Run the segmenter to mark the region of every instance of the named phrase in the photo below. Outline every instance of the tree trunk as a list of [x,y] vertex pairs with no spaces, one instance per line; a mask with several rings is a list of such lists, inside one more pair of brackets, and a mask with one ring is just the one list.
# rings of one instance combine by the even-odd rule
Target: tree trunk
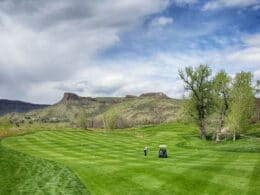
[[233,134],[233,141],[236,141],[236,131],[234,129]]
[[206,137],[206,133],[204,124],[202,123],[200,127],[200,135],[201,139],[204,139],[205,141]]
[[217,132],[216,135],[216,142],[217,142],[221,141],[219,139],[219,132]]
[[216,142],[220,141],[219,136],[221,133],[221,131],[224,126],[224,115],[226,115],[222,112],[220,115],[220,128],[217,130],[216,135],[216,141],[215,139]]

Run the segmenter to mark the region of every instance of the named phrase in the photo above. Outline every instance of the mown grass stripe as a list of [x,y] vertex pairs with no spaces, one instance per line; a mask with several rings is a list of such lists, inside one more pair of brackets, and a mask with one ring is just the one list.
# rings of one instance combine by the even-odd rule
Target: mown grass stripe
[[[259,178],[251,172],[255,171],[260,174],[259,169],[254,167],[259,164],[259,157],[257,153],[244,150],[243,152],[237,150],[242,144],[248,144],[244,141],[235,143],[230,143],[231,148],[227,151],[228,144],[216,144],[199,140],[196,135],[188,135],[195,129],[189,125],[174,124],[170,125],[155,126],[131,131],[118,131],[106,133],[85,132],[77,131],[72,132],[54,131],[44,132],[11,138],[4,140],[4,145],[15,149],[25,153],[52,160],[62,163],[71,168],[79,177],[93,194],[122,194],[122,192],[130,194],[214,194],[239,194],[253,193],[252,185],[258,185],[259,181],[253,181],[252,178]],[[158,145],[165,144],[168,146],[169,159],[158,159]],[[143,157],[143,148],[147,144],[149,147],[148,157]],[[259,143],[254,142],[256,148],[260,147]],[[186,132],[180,132],[186,128],[191,128]],[[224,146],[226,147],[224,151],[219,150]],[[234,185],[231,183],[237,181]]]

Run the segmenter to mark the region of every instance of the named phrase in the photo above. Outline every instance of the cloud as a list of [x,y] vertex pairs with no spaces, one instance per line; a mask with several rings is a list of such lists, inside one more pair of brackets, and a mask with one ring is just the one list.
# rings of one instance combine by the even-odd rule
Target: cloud
[[[242,37],[236,37],[241,43],[237,44],[229,41],[234,37],[226,36],[218,36],[214,33],[219,29],[224,29],[226,26],[217,20],[209,20],[201,17],[199,13],[190,12],[186,15],[183,13],[188,6],[179,7],[175,6],[172,14],[169,7],[173,1],[167,0],[105,0],[101,1],[63,0],[52,1],[2,0],[0,4],[0,86],[1,98],[19,99],[39,103],[53,103],[58,101],[65,91],[71,91],[83,96],[124,96],[128,94],[138,95],[145,92],[156,91],[161,91],[172,97],[179,98],[183,95],[183,86],[178,76],[178,69],[190,65],[195,66],[206,63],[212,66],[214,72],[224,68],[230,74],[243,70],[251,70],[258,77],[260,58],[259,33]],[[121,56],[103,57],[104,51],[111,51],[122,43]],[[175,5],[192,5],[199,2],[193,0],[176,0]],[[213,37],[221,49],[214,47],[206,37]],[[130,46],[133,46],[134,52],[129,51]]]
[[177,73],[179,67],[174,65],[180,62],[173,63],[172,58],[167,60],[167,57],[163,55],[159,54],[146,58],[140,57],[125,61],[123,58],[115,60],[109,60],[98,62],[106,65],[101,69],[96,67],[85,69],[87,70],[79,72],[72,80],[65,82],[56,82],[56,88],[61,91],[65,89],[76,92],[79,94],[87,96],[124,96],[128,94],[136,95],[140,95],[141,93],[155,91],[161,91],[171,96],[180,98],[182,96],[183,86],[179,85]]
[[260,34],[252,34],[254,35],[245,36],[243,39],[244,43],[248,46],[260,47]]
[[173,18],[161,16],[161,17],[154,18],[151,22],[151,26],[156,27],[165,26],[173,23],[174,19],[173,21]]
[[52,93],[54,98],[56,92],[49,90],[45,87],[40,87],[43,89],[42,93],[37,92],[37,86],[45,85],[53,88],[53,83],[64,82],[75,78],[76,73],[94,66],[100,66],[100,64],[95,63],[98,55],[101,51],[115,44],[120,41],[120,34],[134,29],[143,24],[146,18],[153,14],[159,13],[169,5],[169,0],[127,0],[123,1],[119,0],[89,1],[77,0],[78,1],[62,0],[54,1],[48,0],[39,2],[22,0],[4,0],[0,2],[0,41],[1,45],[0,50],[0,75],[1,81],[0,86],[1,96],[7,98],[27,100],[37,102],[46,102],[46,93]]
[[253,10],[257,10],[256,11],[260,9],[260,4],[258,5],[253,6]]
[[227,61],[235,63],[242,66],[253,68],[259,68],[260,60],[260,54],[259,56],[260,50],[260,34],[254,34],[252,35],[248,35],[243,38],[244,47],[238,50],[231,52],[228,55],[227,53],[226,59]]
[[[196,50],[196,49],[184,52],[157,52],[152,55],[147,57],[141,56],[130,58],[120,57],[116,59],[101,59],[93,62],[93,66],[78,70],[71,78],[64,81],[55,81],[46,83],[43,85],[35,85],[28,91],[32,91],[40,96],[47,97],[42,93],[47,92],[48,98],[54,102],[58,100],[58,99],[64,91],[71,91],[83,96],[124,96],[128,94],[139,95],[144,92],[161,91],[167,94],[171,97],[180,98],[184,95],[183,83],[178,76],[178,70],[182,69],[186,66],[197,66],[200,64],[207,64],[211,66],[213,70],[213,74],[223,69],[231,75],[241,71],[247,71],[251,70],[254,73],[255,79],[259,79],[259,74],[260,70],[259,66],[260,60],[254,52],[254,49],[259,49],[259,46],[256,47],[251,41],[251,39],[258,41],[254,38],[259,36],[257,34],[250,36],[246,36],[243,38],[244,48],[227,48],[223,50],[212,50],[208,51]],[[256,55],[256,59],[252,58],[252,55]],[[102,63],[102,67],[98,66]]]
[[175,4],[182,6],[183,5],[192,5],[198,3],[198,0],[174,0]]
[[203,10],[213,10],[225,8],[243,7],[254,6],[259,5],[259,1],[257,0],[217,0],[213,1],[210,1],[206,3],[203,7]]

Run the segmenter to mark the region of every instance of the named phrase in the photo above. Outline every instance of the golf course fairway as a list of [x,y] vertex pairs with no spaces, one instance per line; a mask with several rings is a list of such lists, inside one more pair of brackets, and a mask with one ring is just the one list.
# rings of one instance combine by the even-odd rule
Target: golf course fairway
[[[246,138],[240,139],[235,142],[227,142],[215,143],[211,141],[203,141],[198,138],[198,130],[194,125],[186,124],[162,124],[164,125],[150,126],[128,130],[117,130],[110,132],[74,131],[44,131],[18,136],[6,138],[1,141],[2,150],[9,150],[15,152],[23,158],[30,158],[30,164],[36,163],[38,167],[34,168],[34,172],[45,168],[45,172],[50,172],[51,177],[61,170],[65,170],[66,174],[64,174],[59,184],[52,187],[62,188],[62,182],[64,182],[69,190],[65,192],[54,189],[53,194],[98,194],[100,195],[109,194],[113,195],[118,194],[173,194],[259,194],[260,190],[260,143],[259,139],[252,139]],[[158,147],[161,143],[167,145],[168,159],[163,159],[158,158]],[[28,181],[26,186],[30,185],[32,179],[29,174],[23,173],[27,176],[23,180]],[[143,149],[145,146],[149,146],[148,156],[144,158]],[[31,194],[25,189],[20,189],[18,193]],[[10,174],[5,174],[5,181],[14,176]],[[0,190],[0,194],[7,192],[4,186]],[[55,165],[47,167],[48,163]],[[74,192],[70,188],[77,188]],[[0,185],[4,184],[0,180]]]

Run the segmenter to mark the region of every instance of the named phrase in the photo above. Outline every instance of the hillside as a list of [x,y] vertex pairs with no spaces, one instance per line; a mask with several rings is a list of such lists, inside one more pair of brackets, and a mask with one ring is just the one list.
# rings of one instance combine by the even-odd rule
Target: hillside
[[45,105],[35,104],[19,101],[10,100],[0,99],[0,116],[6,114],[14,112],[22,113],[30,111],[37,109],[41,109],[46,107],[49,105]]
[[148,124],[169,121],[174,121],[176,113],[180,107],[180,100],[173,99],[168,97],[162,93],[148,93],[140,95],[139,97],[127,95],[126,97],[99,97],[95,98],[87,97],[81,97],[75,94],[69,93],[65,93],[62,99],[57,103],[44,109],[32,111],[25,114],[14,114],[10,116],[11,123],[19,125],[23,124],[44,123],[52,123],[61,124],[65,126],[77,126],[82,115],[83,114],[88,127],[93,128],[98,128],[103,127],[104,118],[106,118],[110,115],[113,115],[115,126],[118,128],[122,128],[140,124]]
[[[7,116],[10,123],[17,126],[29,124],[52,125],[54,124],[63,127],[78,127],[80,126],[86,128],[101,128],[106,126],[106,128],[124,128],[148,124],[158,124],[164,122],[169,122],[176,121],[181,107],[181,100],[172,99],[162,93],[146,93],[139,96],[134,96],[128,95],[125,97],[99,97],[95,98],[89,97],[81,97],[72,93],[64,93],[63,97],[60,101],[53,105],[25,113],[13,113]],[[254,121],[260,121],[260,99],[256,99],[256,111],[254,117]]]
[[[158,96],[158,94],[151,95],[145,94],[144,95],[126,100],[114,105],[108,110],[102,113],[95,117],[95,119],[101,120],[107,117],[111,116],[115,118],[115,124],[116,128],[130,127],[142,124],[158,124],[164,122],[176,121],[177,114],[181,106],[181,100],[172,99],[166,96]],[[88,125],[91,126],[91,124]]]

